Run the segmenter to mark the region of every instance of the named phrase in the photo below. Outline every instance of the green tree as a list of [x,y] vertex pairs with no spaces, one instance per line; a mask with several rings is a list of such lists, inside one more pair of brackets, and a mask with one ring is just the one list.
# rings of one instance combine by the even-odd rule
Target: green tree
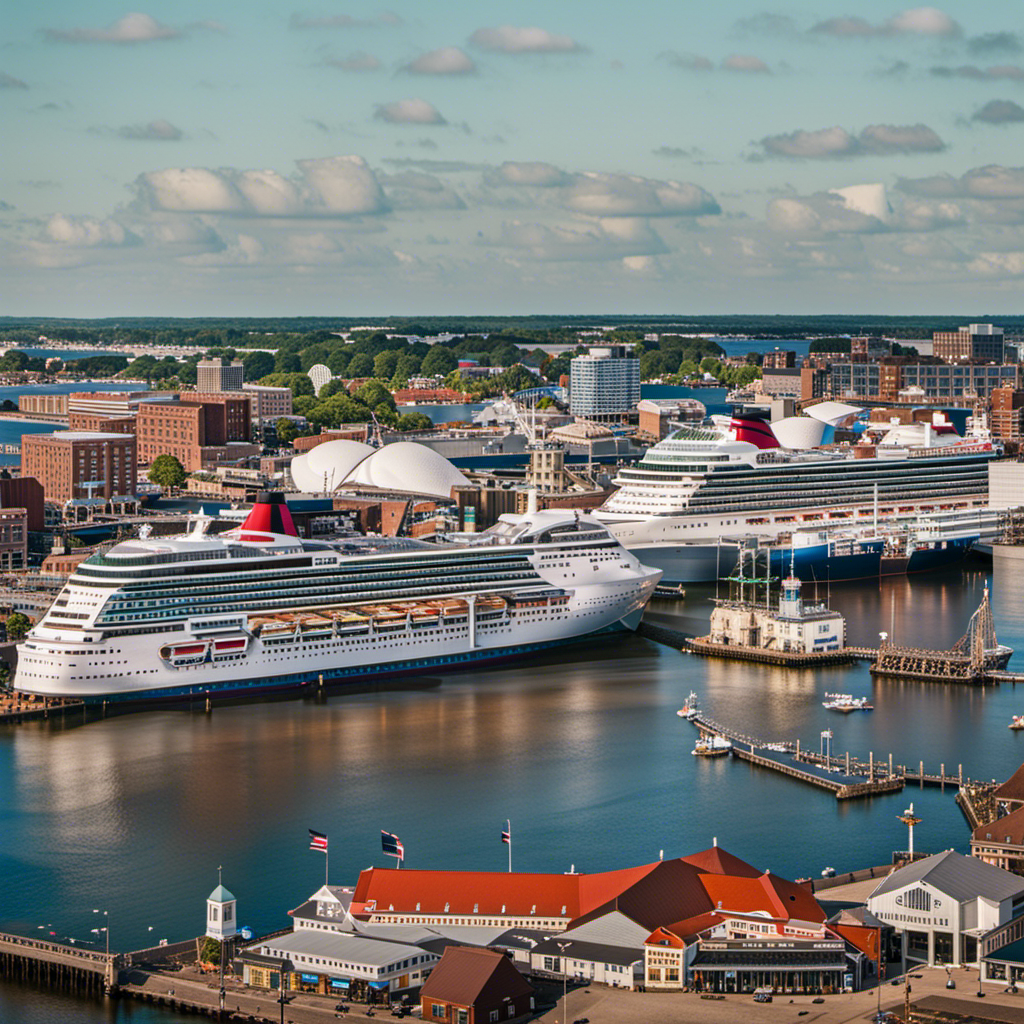
[[285,444],[290,444],[298,436],[299,432],[297,427],[294,422],[283,417],[278,419],[276,424],[278,440]]
[[181,487],[186,479],[186,473],[180,461],[174,456],[167,452],[156,457],[150,467],[148,475],[150,481],[164,488],[171,489]]
[[415,431],[431,429],[433,424],[429,417],[420,412],[414,412],[400,415],[397,424],[397,429],[404,432],[409,431]]
[[255,381],[275,372],[275,358],[271,353],[260,351],[246,353],[242,360],[245,379],[249,381]]
[[376,408],[382,404],[388,407],[389,411],[393,411],[395,407],[395,401],[387,387],[379,380],[371,379],[356,390],[352,397],[369,408]]
[[302,395],[314,395],[314,388],[312,382],[308,376],[300,372],[292,373],[280,373],[276,372],[260,379],[259,383],[263,385],[290,388],[295,397]]
[[297,352],[285,351],[279,351],[275,359],[274,371],[278,373],[300,373],[302,370],[301,358]]
[[366,353],[358,353],[353,356],[348,365],[347,370],[347,376],[354,378],[368,377],[372,376],[374,367],[374,361],[372,356]]
[[200,953],[200,962],[220,965],[221,943],[217,940],[207,936],[204,940]]
[[19,641],[24,638],[31,626],[31,623],[27,616],[19,612],[14,612],[7,618],[7,635],[9,640]]
[[538,401],[536,406],[538,410],[545,410],[556,407],[556,404],[553,398],[549,396],[544,396]]
[[373,369],[374,377],[384,380],[390,380],[394,375],[396,371],[399,356],[395,350],[386,350],[379,353],[374,359]]
[[420,372],[425,376],[444,376],[457,369],[458,359],[452,352],[440,345],[434,345],[423,359]]

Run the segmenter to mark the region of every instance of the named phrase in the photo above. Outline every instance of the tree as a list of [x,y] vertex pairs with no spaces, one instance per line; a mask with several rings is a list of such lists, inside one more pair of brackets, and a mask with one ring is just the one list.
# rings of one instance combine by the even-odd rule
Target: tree
[[429,417],[420,412],[412,412],[400,416],[397,423],[397,429],[404,432],[411,431],[427,430],[432,428],[433,424]]
[[171,489],[181,487],[186,479],[186,474],[183,466],[176,457],[168,453],[164,453],[155,458],[148,472],[149,480],[163,488]]
[[200,953],[200,961],[204,963],[220,965],[221,943],[217,940],[207,936],[204,940]]
[[299,432],[297,427],[294,422],[286,418],[282,417],[277,420],[276,425],[278,439],[281,443],[290,444],[298,436]]
[[275,372],[275,357],[270,353],[256,350],[245,355],[242,360],[245,379],[249,381],[255,381]]
[[399,356],[395,350],[386,350],[381,352],[374,358],[373,369],[374,377],[385,380],[390,380],[394,375],[396,371]]
[[358,353],[353,356],[348,365],[347,370],[347,375],[351,378],[368,377],[373,374],[374,364],[373,357],[366,353]]
[[31,621],[22,613],[18,612],[14,612],[7,618],[7,635],[9,640],[18,641],[24,638],[31,626]]
[[448,349],[438,345],[434,345],[424,358],[421,365],[421,374],[428,377],[435,376],[444,376],[457,368],[458,360]]
[[386,386],[379,380],[371,379],[356,390],[352,397],[369,408],[375,408],[382,404],[386,405],[391,410],[395,410],[395,400]]
[[303,370],[300,357],[297,352],[283,351],[279,351],[275,360],[274,370],[278,373],[299,373]]

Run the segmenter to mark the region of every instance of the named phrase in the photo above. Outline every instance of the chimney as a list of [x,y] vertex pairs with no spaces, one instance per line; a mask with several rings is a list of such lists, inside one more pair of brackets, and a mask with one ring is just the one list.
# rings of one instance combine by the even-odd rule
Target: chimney
[[282,493],[278,492],[260,492],[257,497],[256,502],[240,529],[242,532],[251,531],[292,536],[297,536],[297,531]]

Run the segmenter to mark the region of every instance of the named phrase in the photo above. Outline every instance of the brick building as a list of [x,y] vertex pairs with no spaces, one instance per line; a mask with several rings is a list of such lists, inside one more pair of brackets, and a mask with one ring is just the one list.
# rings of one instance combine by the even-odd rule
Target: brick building
[[62,417],[68,414],[68,396],[51,394],[27,394],[18,396],[18,410],[25,414],[40,415],[50,417]]
[[137,419],[137,432],[140,462],[150,464],[160,454],[171,454],[180,461],[187,472],[196,472],[207,464],[224,461],[231,453],[223,449],[234,443],[241,443],[245,450],[238,448],[238,455],[258,453],[258,449],[246,444],[251,437],[250,397],[239,393],[184,393],[176,402],[144,402],[140,404]]
[[993,388],[991,395],[991,428],[994,437],[1006,440],[1019,440],[1024,438],[1024,391],[1009,386]]
[[796,365],[796,355],[795,351],[789,350],[781,350],[778,349],[764,354],[762,365],[764,369],[777,369],[794,368]]
[[136,416],[110,417],[96,413],[70,412],[68,420],[69,429],[73,431],[85,431],[127,434],[135,434],[136,428]]
[[954,332],[933,332],[933,355],[947,362],[961,362],[974,359],[998,363],[1002,363],[1004,359],[1004,337],[1003,330],[991,324],[972,324],[960,328]]
[[0,569],[6,571],[26,568],[28,563],[28,511],[24,508],[6,508],[0,509]]
[[445,948],[441,959],[425,982],[420,995],[422,1020],[442,1024],[492,1024],[524,1020],[532,1016],[534,1009],[533,990],[510,960],[500,951],[466,946],[450,945]]
[[42,531],[45,526],[45,500],[43,487],[36,478],[23,476],[18,478],[0,475],[0,508],[25,508],[27,513],[27,526],[30,531]]
[[252,419],[260,425],[267,421],[273,422],[282,417],[289,417],[293,415],[293,395],[290,388],[282,387],[275,387],[252,384],[244,384],[242,390],[252,398]]
[[129,435],[82,431],[67,431],[53,434],[25,434],[22,441],[21,466],[22,477],[35,477],[42,486],[46,499],[63,502],[91,497],[109,499],[134,496],[136,488],[136,437]]

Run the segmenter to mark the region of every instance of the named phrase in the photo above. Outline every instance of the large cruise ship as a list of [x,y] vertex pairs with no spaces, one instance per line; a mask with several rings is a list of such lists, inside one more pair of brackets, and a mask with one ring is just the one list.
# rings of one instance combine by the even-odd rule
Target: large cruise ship
[[463,542],[439,544],[381,538],[357,538],[336,543],[299,539],[281,495],[262,495],[242,526],[218,535],[209,534],[209,518],[198,517],[187,534],[170,538],[139,537],[92,556],[78,567],[49,610],[20,646],[15,686],[25,692],[97,702],[223,697],[300,688],[322,680],[330,684],[378,674],[404,674],[509,657],[610,630],[636,628],[661,573],[643,565],[594,520],[571,511],[543,511],[521,516],[506,515],[491,529]]
[[785,533],[812,527],[836,530],[908,522],[922,513],[977,509],[988,504],[988,464],[1002,452],[987,439],[961,438],[949,425],[915,424],[892,427],[879,443],[796,450],[782,449],[766,421],[735,416],[729,424],[682,428],[649,449],[637,465],[620,469],[614,481],[619,487],[593,515],[644,563],[663,570],[666,583],[707,582],[730,570],[735,559],[734,545],[726,565],[724,539],[753,538],[772,541]]

